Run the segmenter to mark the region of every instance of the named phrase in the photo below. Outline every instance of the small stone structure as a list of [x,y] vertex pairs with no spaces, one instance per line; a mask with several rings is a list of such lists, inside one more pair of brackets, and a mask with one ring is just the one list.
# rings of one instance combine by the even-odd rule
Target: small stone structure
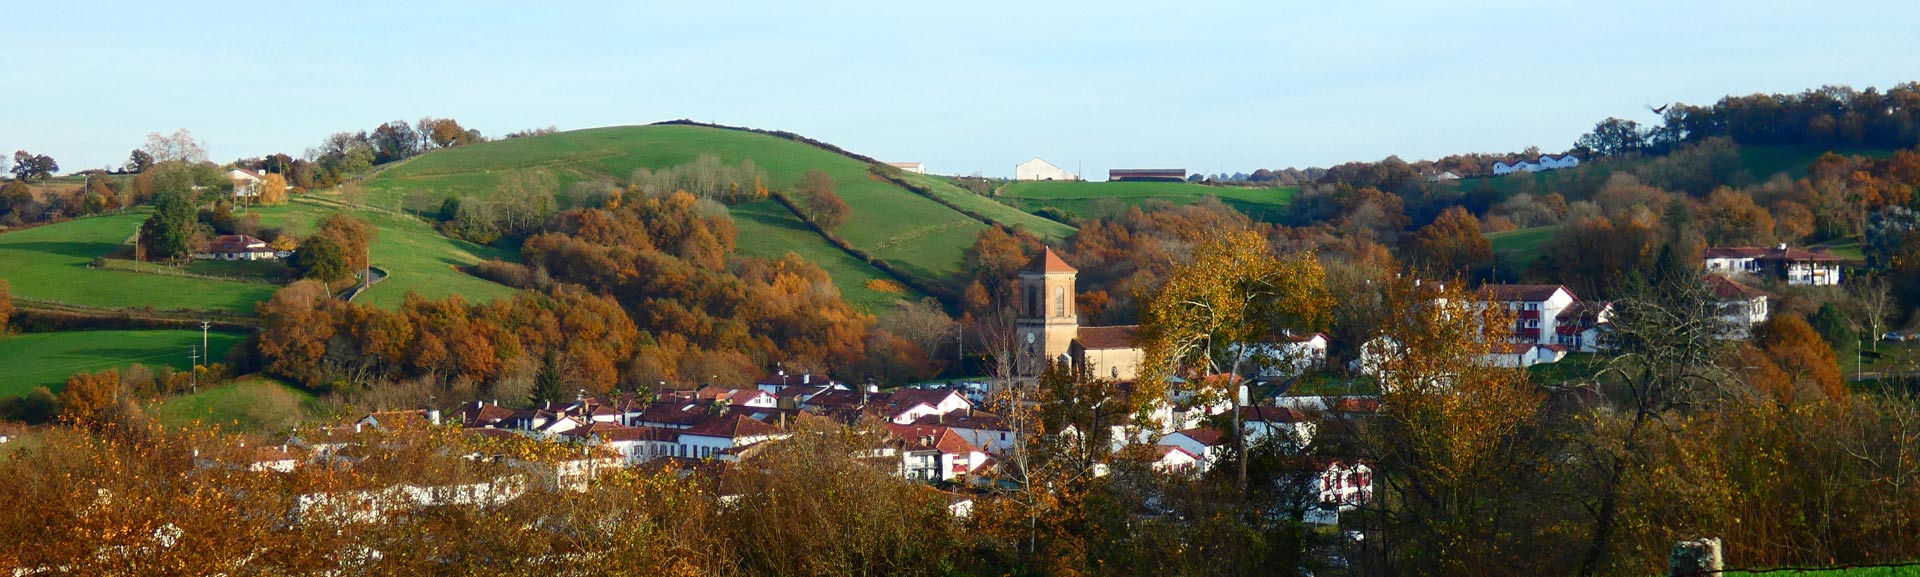
[[1670,577],[1719,576],[1724,569],[1721,540],[1717,538],[1703,538],[1676,543],[1670,556]]

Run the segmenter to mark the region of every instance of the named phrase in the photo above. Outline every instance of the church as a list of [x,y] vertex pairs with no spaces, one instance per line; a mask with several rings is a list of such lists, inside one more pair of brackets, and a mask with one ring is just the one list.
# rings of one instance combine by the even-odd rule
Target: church
[[1049,248],[1043,248],[1042,253],[1019,274],[1016,332],[1016,368],[1021,375],[1035,376],[1044,370],[1048,362],[1069,362],[1097,377],[1121,380],[1135,379],[1145,355],[1137,342],[1138,325],[1095,327],[1081,326],[1075,301],[1077,271]]

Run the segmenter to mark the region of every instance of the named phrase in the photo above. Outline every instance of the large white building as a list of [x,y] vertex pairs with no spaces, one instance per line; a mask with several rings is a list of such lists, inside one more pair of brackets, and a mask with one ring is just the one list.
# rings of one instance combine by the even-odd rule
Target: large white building
[[1570,154],[1556,156],[1543,154],[1536,159],[1511,161],[1499,161],[1494,164],[1493,175],[1504,175],[1519,172],[1525,172],[1529,173],[1556,169],[1578,167],[1580,159]]
[[1079,180],[1078,176],[1042,159],[1036,158],[1016,165],[1015,170],[1016,180],[1049,180],[1068,181]]

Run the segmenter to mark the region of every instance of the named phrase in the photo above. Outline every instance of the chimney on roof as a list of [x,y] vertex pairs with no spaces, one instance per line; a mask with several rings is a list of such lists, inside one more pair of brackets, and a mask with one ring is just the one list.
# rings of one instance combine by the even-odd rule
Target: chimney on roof
[[867,393],[879,393],[879,387],[873,384],[869,384],[866,388]]
[[1779,243],[1776,247],[1777,250],[1785,251],[1788,247],[1788,243]]
[[542,409],[551,409],[551,400],[543,400]]
[[803,378],[802,385],[810,385],[810,379],[811,375],[810,372],[803,374]]

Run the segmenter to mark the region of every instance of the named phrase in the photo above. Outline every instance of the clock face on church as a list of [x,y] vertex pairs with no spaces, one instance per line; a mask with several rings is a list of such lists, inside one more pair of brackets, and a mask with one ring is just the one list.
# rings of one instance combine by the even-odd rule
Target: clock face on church
[[1036,334],[1031,332],[1026,335],[1026,339],[1029,344],[1035,343],[1036,338]]

